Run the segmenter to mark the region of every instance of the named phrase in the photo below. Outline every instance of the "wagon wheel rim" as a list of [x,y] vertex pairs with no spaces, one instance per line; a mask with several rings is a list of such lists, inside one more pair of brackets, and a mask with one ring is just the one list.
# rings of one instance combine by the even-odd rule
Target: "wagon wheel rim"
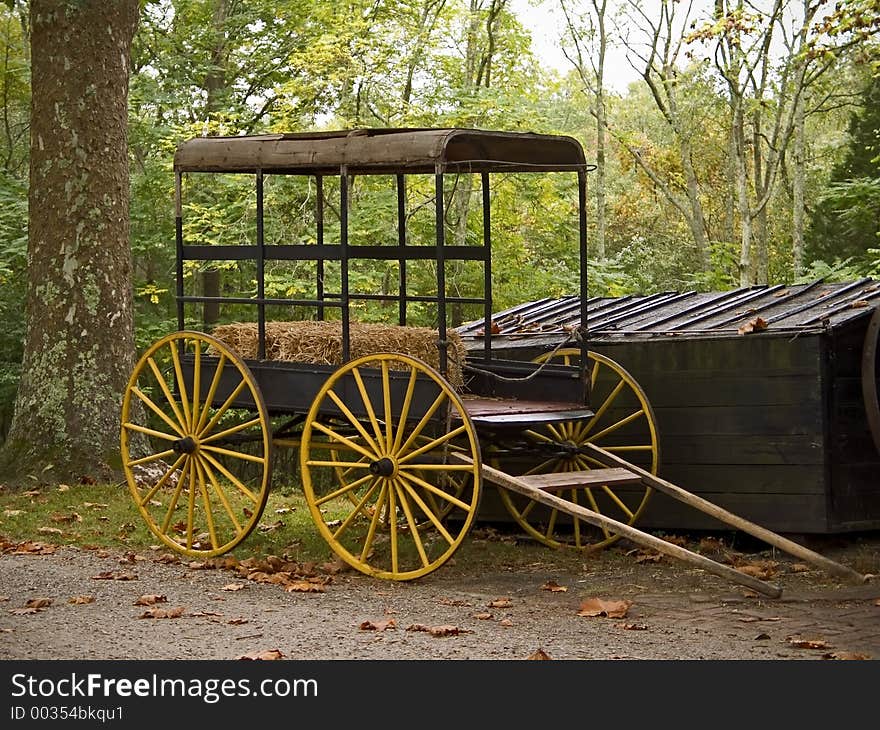
[[[366,574],[385,579],[408,580],[423,576],[442,566],[459,547],[477,514],[481,492],[480,454],[476,432],[457,393],[443,377],[427,364],[409,355],[382,353],[354,359],[334,372],[317,393],[303,426],[300,466],[305,497],[316,526],[333,551],[346,563]],[[357,431],[358,439],[351,439],[329,425],[328,413],[338,420],[340,416]],[[339,469],[347,473],[342,484],[338,479]]]
[[[546,425],[527,430],[524,435],[533,446],[552,448],[557,445],[569,452],[565,456],[551,457],[531,464],[522,472],[530,474],[605,468],[601,463],[583,453],[566,447],[594,444],[625,458],[637,457],[642,467],[653,474],[657,473],[660,453],[655,415],[644,391],[630,373],[610,358],[589,350],[587,371],[593,393],[601,387],[593,418],[588,421],[569,421]],[[550,547],[570,547],[578,549],[601,549],[621,539],[619,535],[529,499],[500,488],[501,500],[514,520],[529,536]],[[628,525],[633,525],[644,511],[653,490],[645,485],[627,488],[629,494],[624,498],[621,489],[610,485],[593,485],[560,491],[558,496]],[[581,352],[579,348],[563,348],[556,352],[540,356],[533,361],[539,363],[552,359],[566,365],[577,365]],[[626,436],[622,442],[618,430],[631,424],[639,426],[639,432],[630,442]],[[633,403],[622,414],[615,405],[624,402]]]
[[[207,558],[223,554],[240,544],[258,523],[268,499],[271,477],[272,447],[267,410],[258,386],[247,364],[222,342],[201,332],[181,331],[159,339],[144,352],[132,372],[123,396],[121,440],[122,465],[132,498],[147,527],[166,546],[187,556]],[[246,403],[248,408],[234,407]]]

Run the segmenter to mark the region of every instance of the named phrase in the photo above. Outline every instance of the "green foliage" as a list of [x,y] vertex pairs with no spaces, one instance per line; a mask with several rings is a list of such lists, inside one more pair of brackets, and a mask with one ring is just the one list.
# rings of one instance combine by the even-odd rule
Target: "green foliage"
[[3,325],[0,329],[0,441],[6,435],[11,421],[14,400],[19,378],[25,327],[25,298],[27,231],[27,195],[25,186],[19,180],[0,173],[0,321]]

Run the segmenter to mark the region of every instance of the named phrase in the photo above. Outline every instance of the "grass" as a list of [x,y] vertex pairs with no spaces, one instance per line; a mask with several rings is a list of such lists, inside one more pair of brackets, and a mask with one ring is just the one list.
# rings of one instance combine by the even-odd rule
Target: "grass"
[[[35,488],[27,491],[0,486],[0,538],[13,543],[28,541],[139,553],[159,549],[169,551],[147,528],[125,485],[90,484],[74,484]],[[273,555],[302,563],[334,561],[336,556],[318,532],[301,491],[293,487],[272,491],[259,524],[229,555],[241,560],[262,558]],[[465,567],[468,572],[513,570],[540,565],[579,569],[586,557],[577,551],[553,550],[512,532],[509,525],[491,525],[477,522],[447,565]]]
[[[0,486],[0,535],[13,542],[32,540],[59,545],[71,545],[137,552],[154,548],[161,543],[147,528],[125,485],[73,484],[19,491]],[[287,555],[290,559],[305,562],[330,560],[333,553],[317,532],[302,493],[284,490],[271,494],[259,524],[231,554],[240,559],[270,555]]]

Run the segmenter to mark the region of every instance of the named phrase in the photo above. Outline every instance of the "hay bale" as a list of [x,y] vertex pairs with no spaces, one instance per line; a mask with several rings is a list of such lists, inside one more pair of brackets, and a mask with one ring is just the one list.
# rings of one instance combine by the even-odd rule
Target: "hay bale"
[[[340,321],[266,322],[266,359],[313,364],[342,365],[342,327]],[[350,355],[352,359],[380,353],[400,353],[412,356],[439,370],[438,332],[431,328],[350,322]],[[246,359],[256,359],[258,343],[258,328],[255,322],[220,325],[211,333]],[[452,385],[459,387],[463,384],[462,368],[467,352],[458,333],[450,328],[447,332],[448,341],[447,378]]]

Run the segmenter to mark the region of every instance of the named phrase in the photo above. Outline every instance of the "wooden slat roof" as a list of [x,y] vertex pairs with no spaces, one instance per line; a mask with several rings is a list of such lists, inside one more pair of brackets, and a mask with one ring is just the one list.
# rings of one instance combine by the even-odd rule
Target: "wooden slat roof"
[[569,136],[456,128],[408,129],[366,129],[222,137],[198,137],[180,143],[175,154],[174,167],[177,172],[272,172],[292,174],[338,174],[343,165],[351,173],[367,174],[394,173],[432,173],[439,167],[441,171],[510,172],[557,171],[588,169],[580,142]]

